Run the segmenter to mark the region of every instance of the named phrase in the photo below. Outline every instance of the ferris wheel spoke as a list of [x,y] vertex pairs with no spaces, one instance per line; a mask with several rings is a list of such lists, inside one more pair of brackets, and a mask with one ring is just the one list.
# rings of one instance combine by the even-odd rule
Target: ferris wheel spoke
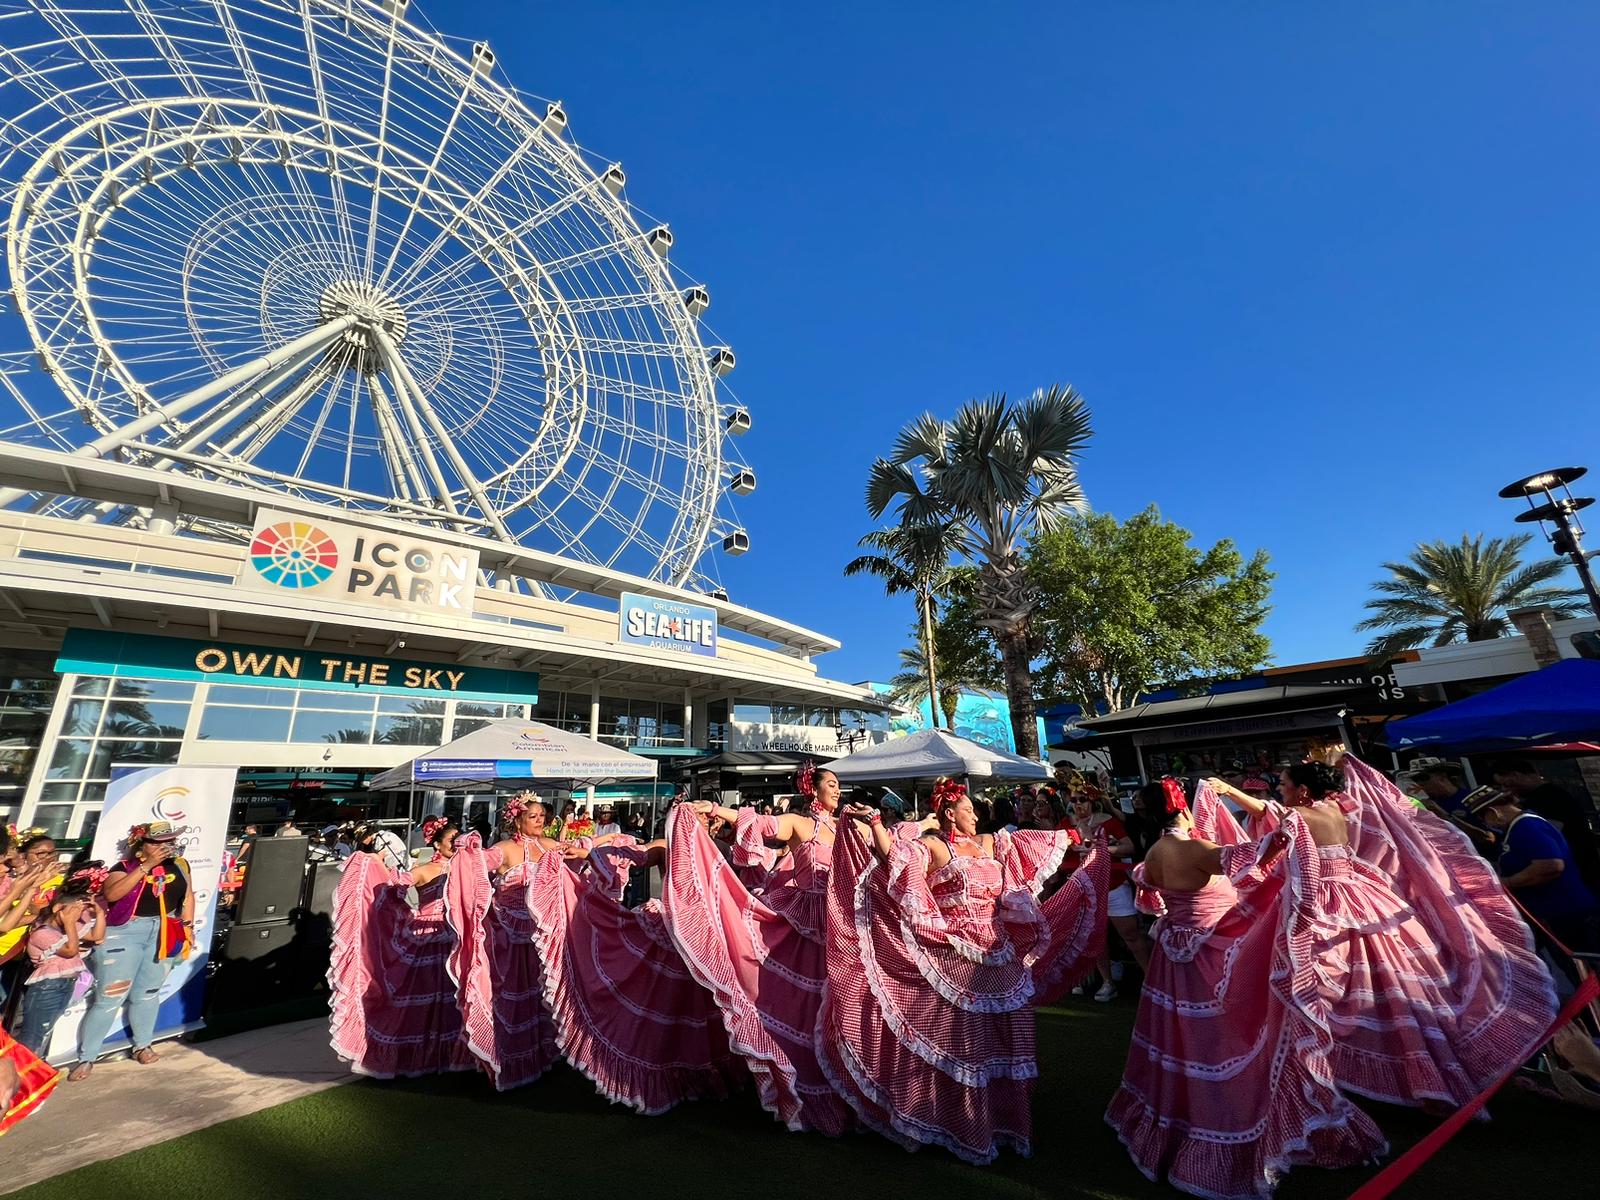
[[350,210],[348,197],[344,189],[344,180],[334,161],[337,143],[334,133],[334,125],[329,108],[326,82],[324,78],[315,19],[310,7],[310,0],[299,0],[312,93],[315,98],[317,113],[324,131],[329,157],[329,176],[330,195],[340,242],[348,247],[355,244],[354,222]]
[[387,39],[384,64],[381,103],[376,136],[376,158],[373,168],[370,204],[367,223],[365,251],[363,268],[365,277],[371,279],[375,256],[379,205],[382,195],[383,161],[387,143],[389,116],[392,94],[394,56],[399,17],[394,15]]

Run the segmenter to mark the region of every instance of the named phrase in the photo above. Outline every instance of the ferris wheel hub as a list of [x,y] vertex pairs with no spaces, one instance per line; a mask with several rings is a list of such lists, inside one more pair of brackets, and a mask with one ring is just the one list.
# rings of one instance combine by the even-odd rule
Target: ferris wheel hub
[[407,314],[400,304],[380,288],[370,283],[339,278],[323,289],[318,302],[318,319],[323,324],[329,324],[348,316],[356,316],[357,322],[343,335],[342,344],[349,349],[348,358],[350,368],[364,374],[375,374],[384,368],[385,360],[374,332],[380,328],[396,346],[403,345],[409,325]]

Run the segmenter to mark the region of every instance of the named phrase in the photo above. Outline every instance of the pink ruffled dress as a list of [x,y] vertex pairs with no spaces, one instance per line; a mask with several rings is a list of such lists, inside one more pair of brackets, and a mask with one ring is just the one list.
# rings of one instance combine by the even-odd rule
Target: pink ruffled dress
[[[1320,974],[1335,1036],[1334,1066],[1341,1088],[1392,1104],[1417,1105],[1428,1099],[1464,1105],[1507,1070],[1535,1052],[1559,1008],[1550,973],[1535,952],[1530,933],[1492,868],[1475,852],[1464,834],[1409,802],[1380,775],[1351,756],[1341,765],[1350,791],[1321,802],[1337,804],[1346,813],[1350,844],[1320,848],[1319,909],[1314,924]],[[1275,806],[1255,827],[1274,827],[1284,811]]]
[[411,875],[389,870],[375,854],[357,854],[348,860],[333,899],[333,949],[329,967],[331,1044],[337,1055],[360,1074],[386,1078],[471,1069],[474,1060],[464,1040],[455,987],[445,966],[455,938],[444,917],[445,875],[416,889],[417,905],[410,904]]
[[644,850],[631,839],[592,850],[583,876],[570,869],[535,869],[527,901],[542,964],[545,1002],[554,1019],[558,1045],[570,1064],[591,1080],[603,1096],[648,1115],[663,1113],[681,1101],[704,1096],[724,1097],[745,1078],[742,1060],[730,1050],[713,997],[689,974],[666,928],[660,901],[652,900],[631,911],[619,902],[629,872],[645,863]]
[[1333,1074],[1334,1036],[1315,962],[1320,858],[1302,820],[1287,819],[1288,850],[1265,866],[1256,847],[1241,845],[1224,848],[1224,872],[1197,892],[1156,891],[1145,885],[1142,865],[1133,872],[1142,908],[1161,915],[1152,931],[1155,948],[1145,982],[1123,1080],[1106,1114],[1142,1174],[1192,1194],[1222,1200],[1268,1196],[1292,1166],[1344,1167],[1371,1161],[1388,1148],[1377,1126],[1340,1092]]
[[974,1164],[990,1163],[1005,1146],[1027,1156],[1031,1150],[1031,1093],[1037,1069],[1034,1006],[1082,979],[1105,944],[1107,858],[1102,841],[1060,890],[1041,903],[1038,897],[1071,846],[1067,834],[1036,831],[995,834],[994,857],[952,854],[948,863],[930,874],[930,852],[925,839],[895,837],[888,860],[881,861],[853,826],[835,842],[829,894],[828,988],[816,1030],[816,1048],[824,1070],[864,1124],[911,1149],[935,1144]]
[[524,844],[524,861],[502,875],[495,875],[503,856],[474,835],[459,836],[446,888],[446,915],[457,937],[446,964],[455,983],[467,1043],[482,1068],[491,1075],[498,1091],[534,1082],[559,1059],[555,1027],[544,1000],[542,970],[527,901],[535,874],[565,870],[561,856],[549,852],[531,862],[531,839]]
[[[855,1126],[850,1107],[837,1095],[818,1063],[813,1040],[827,974],[825,947],[826,895],[832,848],[816,836],[785,857],[770,875],[760,898],[750,893],[686,804],[668,813],[668,865],[663,900],[667,927],[690,973],[711,994],[721,1014],[731,1048],[747,1063],[763,1106],[791,1130],[841,1134]],[[741,809],[736,828],[737,845],[747,854],[777,835],[778,820]]]

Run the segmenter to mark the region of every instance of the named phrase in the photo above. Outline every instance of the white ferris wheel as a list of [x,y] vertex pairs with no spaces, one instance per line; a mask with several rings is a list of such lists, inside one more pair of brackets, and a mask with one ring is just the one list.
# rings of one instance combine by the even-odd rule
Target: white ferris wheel
[[[700,590],[717,591],[707,549],[748,547],[728,502],[756,482],[729,444],[751,421],[721,383],[735,359],[700,328],[710,295],[671,264],[672,233],[628,205],[622,166],[591,157],[569,138],[564,108],[514,89],[486,44],[459,43],[426,26],[404,0],[0,0],[0,212],[9,307],[0,317],[0,439],[474,532]],[[0,506],[116,523],[142,520],[130,507],[23,493],[0,484]]]

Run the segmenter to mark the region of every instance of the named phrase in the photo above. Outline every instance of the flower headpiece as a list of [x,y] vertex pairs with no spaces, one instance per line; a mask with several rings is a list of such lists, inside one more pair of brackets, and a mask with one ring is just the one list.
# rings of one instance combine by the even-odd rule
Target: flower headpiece
[[1162,778],[1161,784],[1166,796],[1165,810],[1167,815],[1172,816],[1188,811],[1188,806],[1184,786],[1175,778],[1168,776]]
[[45,827],[39,826],[20,828],[14,825],[8,825],[7,830],[14,845],[19,846],[28,841],[39,837],[48,835],[48,831]]
[[501,821],[504,826],[514,829],[516,825],[528,808],[530,800],[534,798],[532,793],[522,792],[513,796],[503,803],[500,811]]
[[809,799],[815,797],[816,787],[816,765],[814,761],[807,759],[797,768],[796,779],[796,789],[799,794]]
[[427,844],[433,844],[441,832],[454,823],[447,817],[441,815],[427,818],[422,824],[422,833],[424,840]]
[[934,787],[930,803],[931,810],[935,813],[942,813],[945,809],[952,807],[969,794],[966,785],[953,779],[945,778],[938,781]]
[[130,847],[135,847],[144,840],[149,830],[149,823],[141,823],[130,826],[125,843]]
[[109,874],[109,869],[97,861],[88,863],[69,874],[63,886],[75,892],[82,890],[89,896],[99,895]]

